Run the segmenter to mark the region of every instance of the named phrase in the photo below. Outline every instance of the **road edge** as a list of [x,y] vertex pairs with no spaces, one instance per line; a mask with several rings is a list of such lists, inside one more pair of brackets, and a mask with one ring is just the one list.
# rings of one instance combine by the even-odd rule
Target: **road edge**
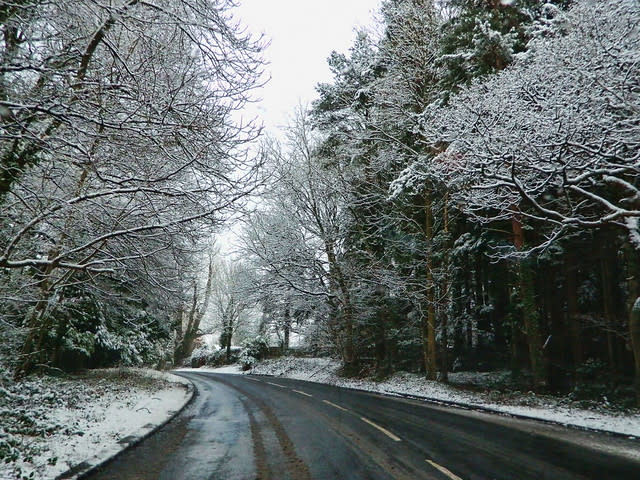
[[185,401],[179,409],[169,411],[167,416],[164,420],[157,424],[148,424],[128,435],[119,442],[120,447],[114,447],[108,448],[81,462],[55,477],[55,480],[79,480],[84,478],[99,468],[114,460],[122,454],[152,435],[170,422],[186,409],[186,407],[191,404],[197,392],[195,385],[188,379],[177,374],[173,373],[163,372],[168,376],[168,380],[173,383],[178,383],[184,385],[187,389]]
[[277,378],[283,378],[292,380],[305,381],[358,391],[363,393],[374,394],[390,397],[399,397],[447,407],[456,408],[461,410],[481,412],[515,419],[539,422],[545,424],[560,426],[577,430],[607,435],[612,437],[633,440],[640,440],[640,436],[579,425],[537,417],[503,411],[480,405],[468,404],[448,400],[444,400],[412,394],[408,394],[391,390],[375,391],[335,384],[290,378],[283,375],[276,375],[249,373],[250,375]]

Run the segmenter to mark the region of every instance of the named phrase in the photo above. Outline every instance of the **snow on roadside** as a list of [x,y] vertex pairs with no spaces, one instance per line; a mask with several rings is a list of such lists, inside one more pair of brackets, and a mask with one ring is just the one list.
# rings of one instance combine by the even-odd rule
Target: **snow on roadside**
[[[519,415],[574,426],[608,431],[640,438],[640,412],[628,413],[580,408],[568,400],[550,396],[537,395],[533,393],[519,394],[505,394],[498,392],[473,392],[461,389],[454,386],[426,380],[420,375],[403,372],[399,372],[388,379],[378,382],[368,379],[351,379],[339,377],[336,372],[340,366],[338,361],[322,358],[306,358],[285,357],[278,359],[265,361],[257,365],[250,371],[245,373],[279,376],[381,393],[422,397],[437,401],[450,402],[497,411],[506,414]],[[472,377],[477,378],[477,384],[482,383],[483,374],[465,372],[459,375],[459,380],[473,383]]]
[[239,374],[246,373],[241,370],[241,365],[236,364],[219,367],[214,367],[204,366],[197,368],[180,368],[173,371],[177,372],[207,372],[216,373],[235,374]]
[[81,379],[60,379],[45,377],[31,377],[19,383],[0,382],[0,456],[13,461],[0,465],[0,479],[7,480],[26,478],[51,479],[90,458],[93,464],[109,457],[123,448],[121,441],[127,437],[147,432],[151,426],[162,423],[183,406],[192,394],[185,387],[186,380],[171,374],[149,370],[94,370]]

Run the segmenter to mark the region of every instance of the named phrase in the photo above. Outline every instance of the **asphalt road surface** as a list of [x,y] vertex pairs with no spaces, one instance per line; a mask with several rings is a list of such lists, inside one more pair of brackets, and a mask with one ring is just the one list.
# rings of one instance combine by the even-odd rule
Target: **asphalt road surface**
[[194,382],[198,392],[196,398],[184,412],[157,433],[90,476],[90,480],[315,480],[358,479],[504,480],[553,479],[640,480],[640,441],[569,429],[560,426],[441,406],[307,382],[270,377],[203,373],[180,373]]

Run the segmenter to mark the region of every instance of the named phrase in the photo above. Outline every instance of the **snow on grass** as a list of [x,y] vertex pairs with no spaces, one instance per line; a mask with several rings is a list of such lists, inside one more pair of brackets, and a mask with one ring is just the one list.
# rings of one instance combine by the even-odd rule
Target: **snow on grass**
[[[283,357],[279,359],[265,361],[257,365],[248,373],[260,375],[270,375],[311,381],[381,393],[422,397],[432,400],[483,408],[506,414],[517,415],[585,428],[603,430],[636,437],[640,437],[640,411],[622,412],[604,409],[594,410],[582,408],[567,399],[531,393],[504,393],[488,389],[482,392],[470,391],[453,385],[426,380],[422,375],[400,372],[383,381],[376,381],[369,379],[351,379],[338,376],[339,362],[332,359]],[[463,383],[483,387],[502,382],[507,372],[480,373],[475,371],[450,374],[450,382],[455,383]]]
[[247,373],[262,375],[282,376],[289,378],[335,384],[344,380],[336,375],[336,371],[339,369],[341,364],[337,360],[326,358],[311,358],[284,357],[276,359],[267,360],[256,365]]
[[170,374],[148,370],[119,369],[111,370],[91,371],[84,376],[71,379],[44,377],[31,377],[15,384],[6,374],[0,376],[0,474],[2,480],[29,478],[51,479],[86,460],[95,464],[111,456],[123,448],[121,441],[129,436],[139,436],[169,418],[172,412],[179,410],[189,398],[184,379]]

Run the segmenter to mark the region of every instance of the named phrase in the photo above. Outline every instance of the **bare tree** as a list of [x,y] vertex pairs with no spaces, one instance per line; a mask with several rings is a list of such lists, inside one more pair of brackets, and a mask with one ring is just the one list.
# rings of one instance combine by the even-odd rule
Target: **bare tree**
[[199,280],[197,277],[192,280],[192,297],[190,303],[177,310],[178,320],[174,352],[174,364],[178,365],[193,352],[195,345],[195,340],[200,332],[200,325],[208,310],[210,302],[213,286],[213,282],[216,275],[213,254],[209,253],[209,258],[208,271],[204,288],[199,288]]
[[2,71],[0,75],[0,199],[3,208],[0,217],[0,269],[20,271],[38,292],[25,324],[29,332],[23,349],[24,361],[21,371],[28,371],[50,326],[44,318],[61,285],[82,273],[84,279],[103,274],[152,277],[163,273],[154,267],[156,257],[194,248],[200,237],[210,234],[254,187],[258,167],[245,148],[260,132],[254,125],[239,123],[235,112],[240,110],[261,78],[260,43],[246,37],[230,16],[231,2],[210,2],[205,0],[117,1],[60,1],[25,2],[2,7]]
[[232,342],[234,337],[241,325],[243,314],[255,304],[255,297],[251,290],[252,282],[248,267],[244,264],[237,261],[222,261],[217,268],[214,279],[215,285],[212,292],[214,315],[221,331],[220,342],[222,347],[226,349],[227,361],[230,361]]
[[308,114],[300,108],[287,131],[285,146],[272,142],[268,147],[267,155],[270,169],[276,180],[272,189],[265,194],[264,208],[252,216],[245,229],[244,248],[265,273],[264,280],[274,283],[273,288],[280,292],[285,303],[294,292],[301,297],[305,297],[310,304],[324,304],[334,333],[334,341],[347,364],[355,362],[353,335],[355,314],[350,275],[344,259],[345,218],[346,212],[342,207],[345,193],[345,186],[338,170],[314,154],[318,145],[313,136]]

